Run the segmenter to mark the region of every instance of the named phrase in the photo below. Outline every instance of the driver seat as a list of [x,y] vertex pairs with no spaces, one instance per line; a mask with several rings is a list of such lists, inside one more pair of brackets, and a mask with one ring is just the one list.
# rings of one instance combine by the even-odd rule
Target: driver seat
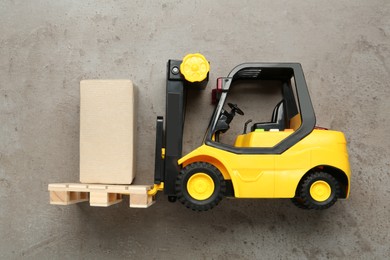
[[268,131],[271,129],[279,129],[277,130],[282,131],[286,128],[285,107],[285,100],[281,100],[275,107],[272,114],[271,121],[272,122],[262,122],[253,124],[251,128],[251,131],[255,131],[257,129],[265,129],[263,130]]

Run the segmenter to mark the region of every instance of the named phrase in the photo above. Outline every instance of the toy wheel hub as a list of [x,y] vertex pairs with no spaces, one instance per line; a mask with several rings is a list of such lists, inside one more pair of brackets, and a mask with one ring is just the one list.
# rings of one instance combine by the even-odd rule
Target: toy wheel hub
[[210,67],[208,62],[204,56],[198,53],[194,53],[196,54],[189,54],[184,57],[182,62],[180,66],[180,71],[186,80],[190,82],[201,82],[207,78],[208,73],[210,69]]
[[190,196],[198,200],[204,200],[210,198],[214,191],[214,182],[210,176],[204,173],[196,173],[189,178],[187,185],[187,190]]
[[325,201],[331,196],[332,191],[330,186],[327,182],[323,181],[317,181],[313,183],[310,188],[310,194],[313,199],[320,202]]

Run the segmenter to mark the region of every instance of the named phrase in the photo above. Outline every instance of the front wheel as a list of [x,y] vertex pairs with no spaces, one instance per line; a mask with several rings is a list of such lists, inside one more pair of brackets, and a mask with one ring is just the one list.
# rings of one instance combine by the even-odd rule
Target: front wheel
[[226,190],[226,183],[220,171],[214,166],[205,162],[195,162],[183,168],[177,178],[175,188],[178,200],[188,208],[197,211],[206,211],[217,205],[222,199]]
[[340,186],[337,180],[331,175],[325,172],[312,172],[305,178],[298,189],[298,195],[300,199],[300,203],[305,207],[309,209],[314,209],[318,210],[322,209],[326,209],[332,206],[337,200],[340,194]]
[[303,200],[300,198],[291,198],[292,203],[297,207],[301,209],[307,209],[305,210],[309,209],[305,204],[304,206]]

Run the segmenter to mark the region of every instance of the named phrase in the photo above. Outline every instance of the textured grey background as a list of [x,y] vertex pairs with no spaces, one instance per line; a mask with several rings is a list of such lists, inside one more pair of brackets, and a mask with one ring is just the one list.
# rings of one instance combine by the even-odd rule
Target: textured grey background
[[[344,1],[168,1],[14,1],[2,0],[0,6],[0,259],[33,258],[37,259],[88,258],[200,259],[204,258],[221,259],[321,259],[334,258],[357,259],[389,259],[389,221],[390,87],[390,2],[386,0]],[[170,205],[162,195],[154,206],[146,210],[128,208],[125,203],[107,208],[93,208],[85,204],[65,207],[48,205],[47,183],[56,182],[73,182],[78,180],[79,80],[131,78],[138,89],[138,118],[137,183],[151,183],[153,178],[155,116],[164,114],[165,65],[168,58],[182,58],[186,53],[201,51],[211,62],[210,86],[214,84],[216,77],[226,75],[237,64],[248,61],[294,61],[302,63],[316,112],[319,125],[344,131],[349,141],[350,160],[353,172],[351,197],[322,212],[298,210],[287,200],[225,200],[209,213],[194,213],[178,203]],[[191,101],[185,144],[187,152],[199,145],[213,108],[209,102],[210,87],[197,100]]]

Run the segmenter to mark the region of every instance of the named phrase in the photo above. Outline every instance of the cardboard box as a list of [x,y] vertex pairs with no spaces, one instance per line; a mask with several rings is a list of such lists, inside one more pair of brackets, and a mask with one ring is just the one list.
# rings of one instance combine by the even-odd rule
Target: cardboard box
[[136,129],[135,124],[136,120],[134,110],[134,88],[131,80],[83,80],[80,84],[80,182],[85,183],[124,184],[130,184],[133,180],[135,176],[135,167],[134,138]]

